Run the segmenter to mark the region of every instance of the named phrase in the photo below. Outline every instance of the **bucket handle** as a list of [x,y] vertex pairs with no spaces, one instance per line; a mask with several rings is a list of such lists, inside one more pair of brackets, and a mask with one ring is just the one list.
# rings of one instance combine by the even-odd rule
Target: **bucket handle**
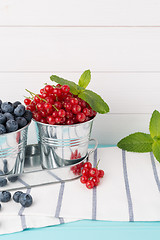
[[89,151],[88,154],[88,160],[90,155],[91,154],[97,149],[98,145],[98,141],[95,139],[93,138],[89,140],[90,141],[88,142],[93,141],[95,144],[94,148]]

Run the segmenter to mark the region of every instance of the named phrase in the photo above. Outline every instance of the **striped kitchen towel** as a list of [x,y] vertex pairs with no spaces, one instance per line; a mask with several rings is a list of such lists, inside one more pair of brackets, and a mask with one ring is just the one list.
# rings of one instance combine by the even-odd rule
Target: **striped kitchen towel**
[[105,170],[105,175],[99,186],[90,190],[85,187],[85,185],[81,184],[79,179],[71,181],[30,188],[28,187],[27,182],[21,181],[26,187],[25,191],[31,194],[34,200],[32,206],[28,208],[24,208],[12,200],[7,203],[2,203],[2,208],[0,212],[0,234],[15,232],[28,228],[32,228],[55,225],[68,222],[75,221],[82,219],[88,219],[114,221],[160,221],[160,164],[154,158],[153,153],[134,153],[126,152],[115,147],[110,147],[106,148],[100,148],[93,153],[92,160],[95,166],[100,158],[99,169]]

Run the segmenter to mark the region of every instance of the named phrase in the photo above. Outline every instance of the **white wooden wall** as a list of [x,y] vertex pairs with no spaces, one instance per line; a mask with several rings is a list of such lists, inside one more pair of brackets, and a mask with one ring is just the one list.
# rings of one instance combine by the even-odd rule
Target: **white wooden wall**
[[[97,138],[100,144],[115,144],[123,137],[130,133],[137,131],[141,131],[148,132],[148,125],[151,114],[155,109],[160,110],[160,0],[154,0],[68,0],[0,0],[0,98],[3,100],[8,100],[12,101],[19,100],[23,101],[23,96],[26,95],[24,88],[27,88],[36,92],[42,87],[45,82],[50,82],[49,78],[51,74],[56,74],[65,78],[78,82],[78,78],[84,70],[90,69],[92,73],[92,78],[89,88],[101,95],[110,107],[110,113],[105,115],[98,115],[94,124],[92,136]],[[31,130],[29,131],[30,143],[35,141]]]

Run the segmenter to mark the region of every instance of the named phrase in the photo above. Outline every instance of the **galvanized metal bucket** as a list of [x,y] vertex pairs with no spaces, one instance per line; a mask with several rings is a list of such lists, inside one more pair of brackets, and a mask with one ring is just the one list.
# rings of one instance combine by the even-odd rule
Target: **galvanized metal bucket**
[[42,168],[48,169],[55,168],[55,162],[57,163],[57,167],[60,167],[69,165],[74,164],[80,161],[86,157],[88,153],[88,146],[90,138],[92,127],[93,122],[94,118],[92,120],[82,123],[71,125],[51,125],[38,122],[35,121],[37,128],[38,139],[38,143],[40,147],[41,155],[41,162]]
[[17,174],[17,175],[23,172],[24,163],[25,157],[25,148],[27,144],[27,137],[29,123],[28,125],[14,132],[8,133],[1,135],[0,136],[0,169],[4,174],[5,175],[13,174]]

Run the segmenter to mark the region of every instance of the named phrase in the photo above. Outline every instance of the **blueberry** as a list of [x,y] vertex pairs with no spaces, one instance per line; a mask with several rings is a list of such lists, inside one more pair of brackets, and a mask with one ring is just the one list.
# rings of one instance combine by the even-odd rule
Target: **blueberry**
[[0,124],[4,124],[6,121],[7,120],[4,114],[0,113]]
[[11,102],[4,102],[1,104],[1,108],[3,112],[7,112],[12,113],[13,111],[13,106]]
[[14,116],[10,113],[4,113],[5,118],[6,116],[6,121],[7,121],[11,119],[15,120],[14,119]]
[[28,122],[30,122],[32,118],[32,112],[30,110],[26,110],[23,116],[27,121]]
[[22,128],[27,125],[27,120],[23,117],[17,117],[16,120],[18,124],[18,127],[21,128]]
[[20,204],[24,207],[30,207],[32,205],[33,199],[32,201],[32,196],[30,194],[24,193],[20,195],[19,200]]
[[2,134],[6,133],[6,129],[4,125],[2,124],[0,124],[0,134]]
[[3,160],[4,168],[3,166],[3,171],[5,174],[8,173],[8,163],[6,159]]
[[0,187],[6,186],[7,184],[7,179],[5,178],[0,178]]
[[9,178],[8,176],[8,181],[12,182],[16,182],[18,180],[18,176],[10,176]]
[[14,109],[20,104],[22,103],[18,101],[17,101],[13,103],[13,107]]
[[15,192],[13,196],[13,200],[18,203],[19,203],[19,199],[22,194],[25,194],[21,191],[16,191],[18,192]]
[[3,191],[1,192],[0,193],[0,201],[2,202],[6,202],[10,201],[11,197],[11,193],[7,191]]
[[19,117],[23,116],[23,115],[25,112],[25,106],[21,104],[19,104],[14,110],[14,112],[15,116]]
[[15,120],[11,119],[7,121],[6,124],[6,128],[7,132],[13,132],[17,130],[18,130],[18,124]]
[[0,107],[2,103],[2,102],[0,99]]

